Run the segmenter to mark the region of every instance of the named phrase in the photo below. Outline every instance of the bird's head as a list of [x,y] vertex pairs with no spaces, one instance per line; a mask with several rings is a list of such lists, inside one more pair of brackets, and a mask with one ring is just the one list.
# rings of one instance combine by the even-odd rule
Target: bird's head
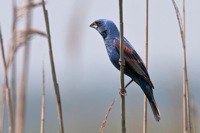
[[112,21],[105,19],[100,19],[95,21],[89,26],[95,29],[101,34],[104,39],[108,37],[108,36],[112,36],[119,35],[119,32],[116,26]]

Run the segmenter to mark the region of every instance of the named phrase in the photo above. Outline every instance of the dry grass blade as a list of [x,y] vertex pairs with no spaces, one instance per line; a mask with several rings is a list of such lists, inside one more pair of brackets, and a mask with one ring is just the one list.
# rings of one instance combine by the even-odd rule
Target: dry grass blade
[[120,97],[118,97],[114,99],[108,109],[104,119],[101,126],[100,131],[100,133],[104,133],[104,129],[106,125],[108,117],[111,111],[113,106],[115,103],[119,98]]
[[[119,98],[119,95],[118,97],[114,99],[108,109],[102,124],[100,129],[100,133],[103,133],[104,131],[104,129],[106,125],[108,117],[114,104]],[[133,79],[132,79],[126,84],[125,89],[133,82]]]
[[47,37],[47,34],[46,33],[36,29],[31,28],[33,29],[25,30],[26,29],[17,30],[16,33],[16,43],[17,41],[16,49],[24,44],[25,44],[25,39],[26,41],[25,35],[27,34],[28,35],[28,39],[29,39],[34,35],[38,35],[43,37]]
[[[28,71],[29,57],[30,50],[29,41],[29,37],[28,33],[24,35],[25,39],[25,43],[24,41],[25,46],[24,47],[23,64],[21,76],[20,84],[19,84],[17,105],[16,118],[16,124],[15,129],[16,133],[23,133],[24,131],[24,121],[25,111],[26,93],[26,87]],[[27,11],[25,19],[25,23],[26,25],[25,27],[28,32],[31,26],[31,9],[28,5],[26,12]],[[31,0],[27,0],[28,4],[31,3]]]
[[38,35],[43,37],[47,37],[47,34],[39,30],[35,29],[29,29],[28,31],[23,29],[24,30],[20,29],[22,30],[17,30],[13,36],[11,40],[12,40],[12,42],[16,41],[15,44],[13,42],[12,45],[9,47],[8,54],[9,52],[7,62],[8,67],[9,67],[11,63],[12,63],[16,52],[20,47],[25,45],[26,43],[25,44],[26,39],[25,37],[26,33],[28,35],[28,39],[32,39],[30,38],[34,36],[34,35]]
[[184,39],[183,34],[183,26],[182,28],[183,25],[180,13],[177,5],[175,1],[176,0],[172,0],[172,2],[174,6],[176,13],[177,19],[179,24],[179,28],[181,33],[182,43],[183,41],[183,37]]
[[24,44],[25,40],[26,40],[25,36],[27,33],[29,40],[31,36],[32,37],[34,35],[39,35],[45,37],[47,37],[47,34],[46,33],[36,29],[34,29],[33,28],[28,30],[23,29],[17,30],[15,34],[16,34],[16,41],[18,46],[16,47],[19,47],[19,45]]
[[32,3],[27,4],[29,3],[26,3],[17,8],[16,13],[17,18],[18,18],[22,17],[26,15],[26,9],[28,8],[32,8],[37,7],[42,5],[42,2],[30,2]]
[[44,65],[44,61],[43,64],[43,68],[42,72],[43,76],[41,77],[43,77],[42,88],[42,100],[41,115],[41,124],[40,133],[44,133],[44,129],[45,115],[45,76]]
[[4,70],[4,84],[3,86],[5,90],[6,95],[6,99],[8,110],[9,126],[9,133],[13,133],[13,113],[11,100],[10,91],[8,84],[8,77],[7,66],[4,52],[3,41],[1,30],[1,27],[0,30],[0,43],[1,47],[0,45],[2,57],[3,64],[2,62]]
[[48,37],[49,51],[50,60],[52,72],[52,74],[54,86],[56,97],[57,103],[58,117],[60,129],[60,133],[64,133],[63,119],[62,114],[62,108],[60,94],[59,90],[59,86],[57,82],[56,73],[55,68],[53,55],[52,48],[51,37],[50,33],[50,29],[48,15],[48,11],[46,10],[44,0],[42,0],[43,9],[45,20],[46,28]]

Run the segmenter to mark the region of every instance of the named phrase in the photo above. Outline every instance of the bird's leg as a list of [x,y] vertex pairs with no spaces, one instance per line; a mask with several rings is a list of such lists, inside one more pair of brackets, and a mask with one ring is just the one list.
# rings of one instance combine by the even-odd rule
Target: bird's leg
[[130,81],[126,84],[125,89],[133,82],[133,79],[130,80],[132,81]]
[[123,95],[120,91],[119,94],[122,95],[126,96],[127,92],[126,93],[126,89],[133,81],[133,79],[130,79],[132,80],[128,82],[124,88],[125,90],[124,94]]

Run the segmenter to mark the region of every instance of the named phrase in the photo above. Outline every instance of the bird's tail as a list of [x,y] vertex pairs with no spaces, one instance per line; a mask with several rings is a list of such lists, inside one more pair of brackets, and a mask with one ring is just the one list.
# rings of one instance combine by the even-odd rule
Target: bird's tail
[[153,94],[152,86],[151,88],[150,85],[149,86],[145,80],[141,80],[140,85],[148,100],[152,109],[155,119],[158,121],[160,120],[160,113],[155,100]]
[[155,118],[158,122],[160,119],[160,113],[156,103],[154,99],[150,101],[149,102],[151,107]]

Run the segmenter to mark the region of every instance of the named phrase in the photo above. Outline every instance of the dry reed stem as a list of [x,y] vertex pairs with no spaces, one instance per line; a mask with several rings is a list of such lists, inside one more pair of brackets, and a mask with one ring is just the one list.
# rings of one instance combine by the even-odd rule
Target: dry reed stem
[[176,13],[177,18],[179,26],[181,36],[182,42],[183,46],[184,45],[183,40],[184,42],[183,38],[184,40],[183,33],[183,26],[182,28],[183,24],[182,26],[182,21],[180,13],[177,5],[175,1],[176,0],[172,0]]
[[197,128],[198,127],[197,124],[197,120],[198,116],[197,118],[197,114],[196,110],[197,112],[196,107],[194,102],[191,98],[190,102],[191,116],[191,125],[192,125],[191,129],[191,133],[197,133],[196,127]]
[[1,48],[2,59],[4,71],[4,84],[3,86],[5,90],[6,98],[7,105],[8,109],[8,113],[9,127],[9,133],[13,133],[13,113],[11,100],[10,91],[8,83],[8,75],[6,62],[4,50],[3,41],[1,30],[1,27],[0,30],[0,46],[1,44],[0,48]]
[[43,74],[42,79],[43,79],[42,86],[42,100],[41,115],[41,124],[40,133],[44,133],[44,129],[45,115],[45,72],[44,67],[44,63],[43,61],[43,65],[42,74]]
[[183,66],[184,64],[183,72],[184,76],[183,77],[183,131],[186,133],[191,133],[191,125],[190,110],[189,95],[188,82],[187,69],[186,52],[186,44],[185,37],[186,39],[185,32],[186,34],[185,29],[185,0],[183,0],[183,17],[181,17],[178,7],[175,1],[176,0],[172,0],[172,2],[174,6],[175,9],[178,22],[181,36],[183,48]]
[[0,133],[3,133],[3,129],[4,119],[4,115],[5,101],[5,90],[3,86],[2,89],[0,91],[2,91],[0,94],[1,94],[1,98],[0,109]]
[[28,31],[24,29],[17,30],[13,35],[12,39],[11,37],[12,42],[17,41],[15,43],[15,45],[13,45],[13,42],[9,48],[8,53],[9,53],[8,55],[7,64],[9,68],[10,64],[12,64],[15,56],[15,54],[20,47],[25,45],[25,40],[27,40],[23,37],[27,34],[28,34],[28,39],[32,39],[30,38],[34,35],[38,35],[43,37],[47,37],[47,34],[39,30],[35,29],[31,28],[33,29],[29,29]]
[[126,126],[125,111],[125,94],[126,90],[125,92],[124,81],[124,68],[125,64],[124,55],[124,51],[123,42],[124,44],[123,40],[124,42],[123,33],[123,0],[119,0],[119,12],[120,28],[120,61],[119,59],[120,67],[120,85],[121,101],[121,121],[122,133],[126,133]]
[[[114,104],[119,98],[119,95],[118,97],[114,99],[108,109],[103,121],[100,129],[100,133],[104,133],[104,129],[106,126],[107,120],[110,113]],[[125,89],[133,82],[133,79],[130,80],[132,81],[130,81],[126,84]]]
[[104,129],[106,125],[108,117],[111,111],[113,106],[115,103],[119,98],[118,96],[117,98],[113,99],[113,100],[109,107],[108,108],[107,112],[103,121],[100,129],[100,133],[104,133]]
[[57,82],[55,67],[54,62],[52,47],[51,39],[50,30],[48,15],[48,11],[46,10],[44,0],[42,0],[43,9],[45,21],[46,28],[48,37],[49,51],[50,60],[52,72],[52,74],[54,86],[56,97],[57,102],[58,118],[60,130],[60,133],[64,133],[63,119],[62,114],[62,108],[60,94],[59,90],[59,86]]
[[[146,35],[145,50],[145,64],[147,70],[148,68],[148,22],[149,8],[149,0],[146,0]],[[144,107],[143,122],[143,133],[147,133],[147,99],[145,95],[144,96]]]
[[185,18],[185,0],[183,0],[183,35],[184,39],[182,40],[184,40],[183,47],[183,56],[184,72],[184,88],[186,96],[185,95],[186,102],[187,118],[187,129],[188,133],[191,133],[192,132],[191,128],[191,124],[190,111],[190,104],[189,99],[190,101],[189,94],[188,81],[187,68],[186,53],[186,34],[185,21],[186,23]]
[[37,7],[42,5],[42,2],[32,2],[30,3],[25,3],[20,6],[21,7],[16,8],[16,17],[19,18],[25,16],[26,16],[26,9],[30,7],[32,8]]
[[[24,49],[24,53],[23,66],[21,76],[20,85],[18,91],[19,89],[18,96],[17,105],[16,120],[16,124],[15,129],[16,133],[23,133],[24,131],[24,122],[25,110],[26,92],[26,85],[27,81],[28,69],[30,48],[28,34],[27,32],[24,37],[25,37],[25,40],[24,45],[25,43]],[[31,8],[29,5],[26,10],[26,14],[25,21],[26,26],[25,27],[28,32],[31,26]],[[27,0],[28,6],[30,2],[31,4],[31,0]]]
[[[16,105],[16,62],[15,57],[13,57],[13,61],[11,71],[11,96],[12,100],[13,112],[13,132],[15,132],[15,121]],[[15,46],[16,46],[16,37],[14,33],[15,33],[16,28],[17,24],[16,9],[16,0],[12,0],[13,17],[12,26],[12,37],[13,37],[12,41],[12,45]],[[8,64],[7,65],[8,67]]]
[[147,99],[145,95],[144,96],[144,108],[143,121],[143,133],[147,133]]

